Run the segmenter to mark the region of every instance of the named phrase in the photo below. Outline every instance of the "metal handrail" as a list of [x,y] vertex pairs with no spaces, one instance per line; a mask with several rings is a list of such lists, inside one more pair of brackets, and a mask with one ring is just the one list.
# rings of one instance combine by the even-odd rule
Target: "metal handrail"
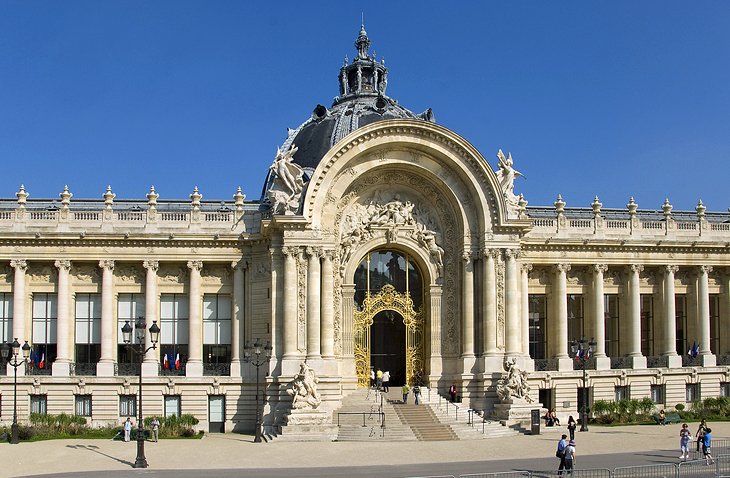
[[385,428],[385,420],[386,416],[385,412],[374,412],[337,412],[337,422],[338,428],[340,425],[340,415],[362,415],[363,419],[363,423],[362,427],[366,427],[366,417],[369,416],[376,415],[380,417],[381,428]]

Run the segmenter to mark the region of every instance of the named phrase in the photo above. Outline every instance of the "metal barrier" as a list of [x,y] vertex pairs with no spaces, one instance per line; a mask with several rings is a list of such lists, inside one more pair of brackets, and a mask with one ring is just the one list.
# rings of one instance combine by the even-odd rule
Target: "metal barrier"
[[730,455],[725,454],[715,457],[716,465],[716,475],[719,477],[725,477],[730,476]]
[[459,478],[512,478],[527,477],[531,476],[529,471],[512,471],[508,472],[485,473],[477,474],[465,474],[459,475]]
[[430,475],[428,476],[408,477],[404,477],[407,478],[455,478],[455,476],[453,475]]
[[613,478],[667,478],[677,477],[678,468],[677,464],[669,463],[663,464],[634,466],[618,467],[613,470]]
[[560,471],[556,470],[542,471],[536,471],[532,470],[528,472],[530,477],[539,478],[565,477],[569,476],[577,478],[612,478],[612,471],[608,469],[574,469],[572,470],[564,470]]
[[678,471],[676,476],[679,478],[684,478],[688,477],[695,478],[699,478],[716,477],[716,466],[707,466],[705,460],[691,460],[693,461],[682,462],[678,464]]
[[362,415],[363,422],[362,427],[366,427],[366,418],[372,420],[372,415],[376,415],[380,417],[380,423],[382,428],[385,428],[385,412],[337,412],[337,422],[338,428],[340,425],[340,415]]

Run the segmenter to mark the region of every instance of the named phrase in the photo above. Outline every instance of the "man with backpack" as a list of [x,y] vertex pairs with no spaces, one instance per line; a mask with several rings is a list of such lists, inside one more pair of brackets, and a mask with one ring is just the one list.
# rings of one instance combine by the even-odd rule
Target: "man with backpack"
[[558,472],[561,476],[565,467],[565,454],[567,446],[568,446],[567,435],[563,434],[560,441],[558,443],[556,453],[556,457],[560,459],[559,465]]

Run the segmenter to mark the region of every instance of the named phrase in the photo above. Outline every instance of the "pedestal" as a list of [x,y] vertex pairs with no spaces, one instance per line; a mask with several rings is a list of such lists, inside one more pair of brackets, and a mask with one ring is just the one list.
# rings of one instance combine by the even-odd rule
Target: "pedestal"
[[531,410],[536,409],[543,409],[542,404],[537,402],[528,403],[526,400],[509,400],[511,401],[495,404],[495,413],[498,419],[513,422],[519,422],[525,424],[531,423]]
[[596,366],[596,370],[610,370],[611,368],[611,359],[608,357],[597,357],[595,358]]
[[66,377],[70,376],[70,370],[71,362],[64,362],[54,361],[52,367],[52,376],[59,376]]
[[292,410],[290,414],[285,417],[286,424],[282,428],[282,435],[275,440],[277,441],[336,441],[338,434],[338,428],[336,424],[332,424],[331,413],[326,411],[306,408]]
[[97,362],[97,369],[96,374],[100,377],[111,377],[115,376],[115,364],[112,360],[107,362]]

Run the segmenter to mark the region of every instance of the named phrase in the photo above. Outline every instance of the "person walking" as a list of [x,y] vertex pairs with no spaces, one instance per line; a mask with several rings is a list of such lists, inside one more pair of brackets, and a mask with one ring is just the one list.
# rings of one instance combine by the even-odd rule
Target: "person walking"
[[712,432],[711,428],[705,428],[703,435],[703,453],[705,457],[706,461],[706,465],[714,464],[714,460],[711,454],[711,432]]
[[707,426],[705,419],[702,419],[699,425],[696,433],[695,436],[697,440],[696,443],[696,451],[700,453],[703,442],[703,437],[705,430]]
[[128,416],[123,426],[124,434],[124,441],[129,443],[131,434],[132,426],[131,418],[129,417]]
[[575,438],[575,431],[577,427],[577,423],[573,417],[574,416],[570,415],[568,420],[567,427],[569,431],[570,436],[570,440],[574,440]]
[[376,386],[378,390],[382,389],[383,378],[383,374],[382,370],[378,368],[376,374]]
[[387,394],[389,390],[390,372],[386,370],[383,374],[382,380],[383,390]]
[[419,405],[420,403],[421,394],[421,390],[419,385],[415,385],[413,389],[415,401],[415,405]]
[[679,434],[680,438],[680,460],[688,461],[689,457],[689,444],[691,437],[691,433],[688,428],[688,424],[684,423],[681,429]]
[[567,435],[563,434],[561,438],[558,443],[556,453],[556,457],[559,458],[559,465],[558,472],[561,476],[565,467],[565,451],[568,444]]
[[575,440],[570,440],[565,450],[565,466],[566,474],[571,474],[576,464],[576,457],[575,450],[576,444]]
[[371,388],[374,388],[375,386],[375,372],[373,368],[371,368],[370,371],[370,384]]
[[452,384],[449,389],[449,393],[451,400],[452,403],[456,402],[458,391],[458,389],[455,383],[452,383]]
[[151,421],[150,426],[151,424],[152,437],[154,442],[158,442],[158,435],[160,426],[160,422],[156,416],[154,416]]
[[402,403],[405,404],[407,403],[408,393],[409,395],[410,389],[406,382],[402,387],[402,393],[403,399]]

